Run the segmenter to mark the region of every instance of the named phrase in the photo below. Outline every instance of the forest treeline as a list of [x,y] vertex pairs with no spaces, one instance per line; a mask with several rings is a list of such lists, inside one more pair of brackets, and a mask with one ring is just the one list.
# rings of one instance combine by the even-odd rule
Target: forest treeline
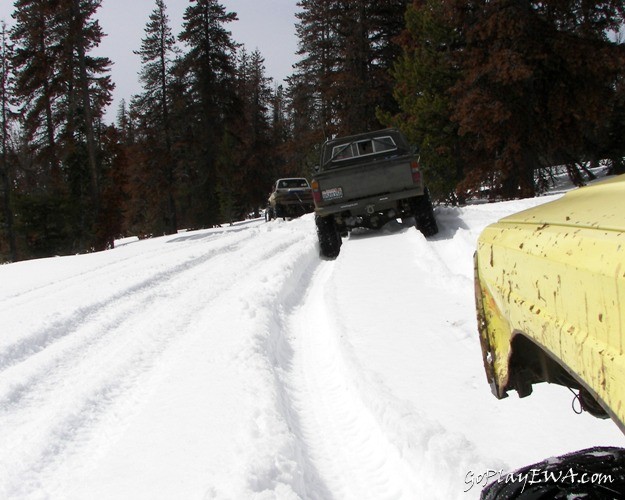
[[552,165],[564,165],[577,185],[592,175],[588,166],[604,162],[614,173],[624,171],[625,53],[620,37],[625,13],[625,1],[530,0],[299,0],[296,27],[298,42],[297,61],[284,86],[275,84],[264,68],[264,56],[235,42],[228,26],[238,18],[216,0],[189,0],[178,34],[171,29],[165,0],[155,0],[139,47],[141,92],[121,102],[114,123],[105,123],[105,111],[112,101],[111,59],[92,54],[104,35],[96,17],[102,0],[15,0],[12,28],[0,27],[0,123],[2,136],[0,155],[0,262],[105,249],[120,235],[150,236],[238,221],[263,207],[272,182],[279,176],[309,176],[317,162],[318,147],[326,138],[390,126],[400,127],[418,148],[431,192],[438,201],[460,203],[479,192],[497,198],[530,197],[546,188]]

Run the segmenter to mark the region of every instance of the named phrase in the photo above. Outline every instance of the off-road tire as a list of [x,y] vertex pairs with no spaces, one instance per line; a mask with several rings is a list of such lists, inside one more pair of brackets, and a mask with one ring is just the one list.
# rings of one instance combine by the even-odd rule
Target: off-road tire
[[438,228],[434,213],[433,207],[429,193],[429,190],[426,188],[423,195],[415,199],[415,210],[414,215],[416,223],[416,228],[426,237],[434,235],[438,233]]
[[285,207],[281,205],[276,203],[275,208],[274,206],[273,214],[274,218],[282,218],[286,221],[286,211]]
[[[512,500],[585,498],[591,500],[622,498],[622,493],[625,489],[625,449],[614,447],[596,447],[552,458],[514,471],[495,476],[492,482],[483,489],[480,496],[481,500]],[[532,481],[527,481],[528,476]]]
[[324,217],[316,216],[315,219],[321,255],[327,258],[336,258],[339,254],[342,241],[341,236],[332,217]]

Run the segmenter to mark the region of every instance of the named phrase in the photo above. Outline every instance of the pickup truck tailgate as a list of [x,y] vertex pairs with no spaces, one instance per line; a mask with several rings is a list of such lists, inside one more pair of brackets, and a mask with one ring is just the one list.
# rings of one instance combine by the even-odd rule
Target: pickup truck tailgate
[[410,161],[412,157],[406,156],[404,162],[396,157],[389,159],[375,161],[364,165],[361,164],[347,167],[343,167],[319,173],[315,176],[321,193],[321,205],[329,205],[394,192],[415,188],[412,176]]

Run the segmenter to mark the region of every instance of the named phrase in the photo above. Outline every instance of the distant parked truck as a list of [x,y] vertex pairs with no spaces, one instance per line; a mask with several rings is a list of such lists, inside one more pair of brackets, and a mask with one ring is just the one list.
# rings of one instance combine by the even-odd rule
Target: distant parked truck
[[294,218],[313,211],[314,207],[312,196],[312,191],[309,183],[306,178],[281,178],[276,181],[268,200],[268,204],[266,212],[266,221],[276,218]]
[[322,147],[320,165],[311,183],[315,205],[315,219],[322,256],[333,258],[339,254],[343,236],[347,236],[352,229],[358,227],[377,229],[393,219],[400,218],[405,219],[414,218],[417,227],[426,237],[436,234],[438,230],[429,193],[424,184],[418,157],[401,132],[395,129],[385,129],[379,131],[338,138],[324,142]]

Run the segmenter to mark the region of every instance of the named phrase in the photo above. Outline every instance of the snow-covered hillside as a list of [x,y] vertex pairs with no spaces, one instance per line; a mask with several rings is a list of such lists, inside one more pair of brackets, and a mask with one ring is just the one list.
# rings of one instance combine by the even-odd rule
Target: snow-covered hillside
[[595,445],[625,445],[625,439],[615,424],[572,411],[573,395],[565,388],[542,385],[531,398],[495,400],[485,379],[474,315],[472,257],[478,234],[490,221],[554,198],[548,198],[456,208],[437,207],[440,234],[427,240],[413,228],[391,223],[379,232],[353,232],[335,261],[320,260],[312,215],[291,221],[249,221],[226,228],[199,231],[129,243],[98,254],[47,259],[0,266],[0,498],[103,499],[426,499],[478,498],[485,471],[520,467],[547,457]]

